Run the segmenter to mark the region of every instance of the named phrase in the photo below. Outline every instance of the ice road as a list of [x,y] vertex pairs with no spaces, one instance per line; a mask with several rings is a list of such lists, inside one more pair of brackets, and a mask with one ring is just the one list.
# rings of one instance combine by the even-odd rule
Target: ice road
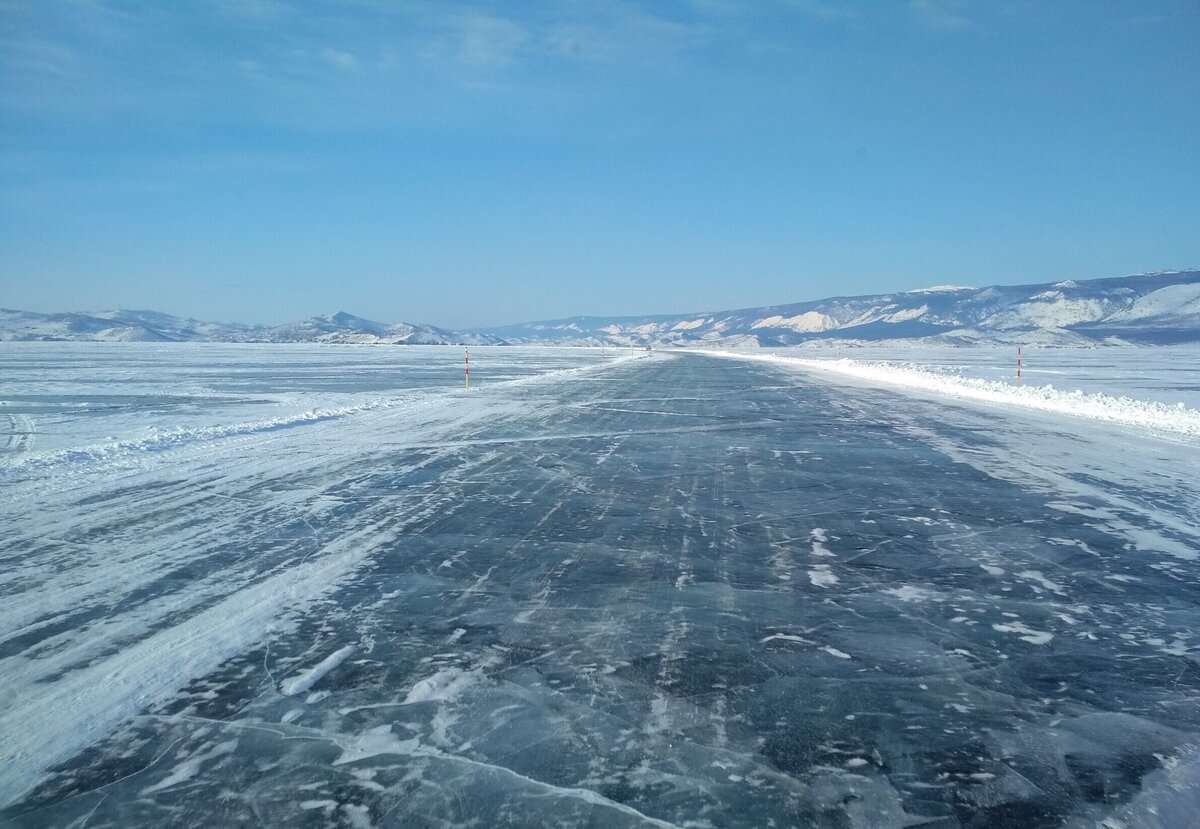
[[[59,388],[3,388],[0,531],[0,822],[21,826],[712,826],[927,827],[1186,826],[1200,811],[1200,451],[1194,441],[1109,424],[844,383],[785,365],[677,353],[607,361],[586,350],[548,362],[529,351],[502,352],[512,365],[465,393],[443,379],[387,392],[366,385],[397,350],[370,350],[369,364],[319,371],[324,397],[267,416],[250,402],[315,371],[309,363],[263,374],[259,356],[226,354],[200,393],[173,404],[155,381],[123,398],[153,401],[73,443],[68,411],[42,415]],[[210,388],[240,358],[251,377],[239,391]],[[105,374],[84,349],[78,376]],[[130,432],[147,417],[163,420],[154,435]],[[428,365],[452,354],[423,350]]]

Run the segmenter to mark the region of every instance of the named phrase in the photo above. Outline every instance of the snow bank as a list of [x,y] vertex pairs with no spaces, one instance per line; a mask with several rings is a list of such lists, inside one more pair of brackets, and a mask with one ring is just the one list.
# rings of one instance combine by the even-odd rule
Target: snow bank
[[[42,452],[25,452],[18,456],[0,459],[0,467],[33,473],[70,466],[122,464],[125,460],[197,446],[204,446],[220,440],[259,436],[346,419],[374,412],[386,413],[421,405],[436,405],[446,399],[446,395],[460,395],[456,373],[455,386],[449,389],[415,390],[403,394],[380,396],[348,405],[310,409],[296,413],[249,421],[224,424],[159,428],[148,436],[96,443]],[[642,351],[629,354],[619,354],[603,362],[545,370],[513,379],[479,382],[471,391],[474,396],[491,389],[541,384],[610,368],[627,362],[653,356]],[[23,431],[32,432],[33,426],[21,426]]]
[[914,366],[883,362],[871,362],[844,358],[835,360],[802,358],[775,354],[737,354],[721,351],[699,350],[695,352],[734,359],[765,361],[830,374],[852,377],[874,384],[886,384],[999,405],[1062,414],[1191,437],[1200,437],[1200,410],[1187,407],[1182,404],[1172,405],[1105,394],[1058,390],[1051,385],[1021,387],[998,381],[953,376]]
[[17,460],[13,465],[20,468],[35,470],[52,468],[67,464],[94,463],[109,463],[125,455],[162,452],[221,439],[256,435],[346,418],[364,412],[392,408],[412,401],[412,396],[377,399],[354,405],[325,409],[314,409],[293,415],[269,418],[256,421],[215,426],[179,427],[162,430],[151,436],[26,455]]

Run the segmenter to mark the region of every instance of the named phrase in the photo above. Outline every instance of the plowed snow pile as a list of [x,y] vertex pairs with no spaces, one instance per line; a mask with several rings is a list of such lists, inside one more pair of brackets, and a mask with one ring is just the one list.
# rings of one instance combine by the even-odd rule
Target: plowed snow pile
[[1022,386],[991,380],[951,375],[916,366],[849,359],[814,359],[773,354],[756,354],[702,351],[715,356],[770,362],[823,373],[851,377],[874,384],[886,384],[1010,407],[1016,407],[1110,422],[1191,437],[1200,437],[1200,410],[1180,404],[1173,405],[1099,393],[1055,389],[1052,385]]

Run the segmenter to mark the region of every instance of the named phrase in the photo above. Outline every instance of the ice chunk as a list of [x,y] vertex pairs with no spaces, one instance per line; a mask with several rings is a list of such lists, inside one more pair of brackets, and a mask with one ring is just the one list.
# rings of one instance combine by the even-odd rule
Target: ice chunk
[[345,646],[324,659],[314,667],[281,682],[280,691],[286,696],[292,696],[307,692],[317,682],[345,661],[354,652],[354,646]]
[[478,674],[455,668],[447,668],[439,671],[433,675],[414,684],[403,702],[409,704],[428,701],[454,701],[468,687],[478,681]]
[[420,747],[420,739],[415,737],[402,740],[397,738],[390,724],[373,728],[341,745],[343,750],[341,756],[332,765],[341,765],[384,754],[401,755],[411,755]]

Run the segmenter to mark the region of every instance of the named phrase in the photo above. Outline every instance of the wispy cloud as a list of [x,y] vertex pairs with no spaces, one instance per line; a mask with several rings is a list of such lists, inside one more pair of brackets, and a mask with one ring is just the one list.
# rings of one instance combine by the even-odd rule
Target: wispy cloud
[[27,34],[16,31],[0,30],[0,71],[9,76],[25,73],[37,76],[64,78],[77,74],[80,70],[80,56],[77,50],[63,42],[34,34]]
[[812,19],[824,22],[842,22],[858,20],[861,16],[859,9],[855,6],[844,2],[840,3],[825,2],[824,0],[784,0],[785,6],[794,10]]
[[360,65],[358,58],[350,51],[330,47],[326,47],[320,50],[320,56],[325,62],[339,70],[347,72],[352,72],[358,70]]
[[277,21],[294,13],[294,7],[283,0],[208,0],[208,5],[218,13],[232,17],[259,20],[270,20]]
[[681,57],[712,43],[717,34],[715,28],[705,20],[678,20],[654,14],[639,8],[616,5],[607,8],[605,14],[587,16],[572,20],[547,22],[538,32],[538,43],[543,57],[551,59],[567,59],[642,71],[647,66],[672,64]]
[[944,31],[962,31],[976,28],[975,22],[967,15],[967,0],[910,0],[908,7],[911,13],[923,24],[933,29]]
[[[217,111],[258,121],[272,117],[296,126],[305,121],[339,127],[384,118],[411,118],[424,109],[442,111],[455,105],[455,92],[466,90],[529,101],[543,93],[562,101],[579,100],[569,86],[597,79],[560,71],[565,63],[588,62],[609,73],[656,70],[713,41],[717,33],[709,17],[666,13],[629,2],[580,3],[558,0],[535,6],[379,2],[375,0],[314,0],[300,5],[289,0],[205,0],[199,5],[169,4],[133,10],[114,0],[81,0],[69,6],[4,0],[0,17],[0,116],[98,119],[141,114],[150,119],[185,118]],[[404,103],[395,107],[377,106],[384,100]],[[466,100],[458,105],[474,109],[479,101]]]
[[510,66],[515,62],[524,46],[532,39],[529,30],[524,26],[506,18],[483,14],[471,14],[454,20],[457,39],[456,58],[469,65],[486,68]]

